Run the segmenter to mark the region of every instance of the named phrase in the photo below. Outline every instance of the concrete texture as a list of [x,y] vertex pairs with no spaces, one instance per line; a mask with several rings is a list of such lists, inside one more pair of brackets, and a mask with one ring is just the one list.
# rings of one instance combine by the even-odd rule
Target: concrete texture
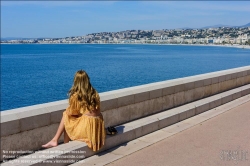
[[[170,166],[182,165],[189,166],[213,166],[217,165],[224,166],[236,166],[234,165],[246,166],[250,166],[250,134],[249,130],[250,122],[250,102],[247,102],[222,114],[193,127],[165,139],[159,142],[125,157],[124,157],[107,165],[123,166],[127,165],[132,166],[142,165],[147,166],[154,166],[152,165],[163,166],[167,165]],[[230,151],[239,152],[238,155],[232,156],[226,154]]]
[[[248,96],[245,96],[235,100],[211,110],[183,121],[177,123],[171,126],[158,130],[147,135],[141,137],[129,142],[125,143],[113,148],[95,155],[91,157],[76,163],[72,164],[72,166],[78,166],[83,164],[81,163],[85,163],[82,165],[92,165],[92,166],[105,164],[101,161],[106,160],[106,163],[111,163],[111,162],[128,155],[133,153],[139,150],[149,146],[166,138],[183,131],[188,129],[205,121],[225,112],[242,104],[246,103],[250,101],[250,95],[246,95]],[[109,157],[109,153],[121,155],[122,156],[117,156],[113,159]],[[151,118],[155,118],[157,116],[153,115]],[[164,113],[160,113],[163,114],[167,114],[166,112]],[[190,107],[190,104],[186,105]],[[132,124],[136,122],[131,122]],[[99,158],[99,160],[95,159]]]
[[[41,145],[46,143],[51,140],[55,133],[53,132],[58,129],[58,124],[54,124],[52,125],[43,127],[35,129],[31,131],[26,131],[21,133],[15,134],[13,134],[7,137],[2,137],[1,140],[1,152],[2,150],[9,151],[17,151],[21,149],[22,150],[37,150],[41,148]],[[63,142],[63,135],[62,135],[59,140],[59,142]],[[32,144],[30,143],[34,140],[35,140]],[[1,158],[2,160],[2,155]]]

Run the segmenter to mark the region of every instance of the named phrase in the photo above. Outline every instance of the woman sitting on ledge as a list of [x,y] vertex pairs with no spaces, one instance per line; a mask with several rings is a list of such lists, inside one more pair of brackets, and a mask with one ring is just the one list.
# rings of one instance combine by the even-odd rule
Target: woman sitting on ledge
[[89,78],[86,72],[82,70],[76,72],[74,79],[73,87],[69,90],[69,105],[67,109],[63,112],[63,116],[58,129],[53,139],[46,144],[41,147],[48,148],[53,147],[58,145],[58,140],[64,131],[64,143],[68,143],[71,140],[75,140],[84,141],[93,151],[97,151],[104,145],[106,133],[104,123],[103,117],[100,111],[100,98],[98,93],[92,86]]

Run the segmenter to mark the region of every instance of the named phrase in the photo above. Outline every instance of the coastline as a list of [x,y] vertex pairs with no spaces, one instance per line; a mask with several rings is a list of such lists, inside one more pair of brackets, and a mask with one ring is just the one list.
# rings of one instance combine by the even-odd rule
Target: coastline
[[[144,43],[125,43],[127,44],[134,44],[149,45],[167,45],[182,46],[204,46],[219,47],[226,47],[235,48],[246,49],[250,49],[250,45],[229,45],[231,44],[223,45],[207,44],[161,44],[155,43],[157,44]],[[117,43],[118,44],[126,44],[124,43]],[[108,44],[112,44],[112,43],[108,43]],[[113,43],[113,44],[117,44],[115,43]],[[102,43],[105,44],[107,43]],[[97,42],[96,44],[98,44]]]
[[241,45],[237,44],[233,45],[227,44],[223,45],[209,44],[168,44],[152,43],[1,43],[1,45],[8,45],[21,44],[26,45],[30,44],[47,45],[59,45],[64,44],[68,45],[75,44],[92,45],[96,44],[97,45],[166,45],[183,46],[203,46],[220,47],[224,47],[235,48],[246,49],[250,49],[250,45]]
[[246,49],[250,49],[250,45],[232,45],[226,44],[228,45],[222,45],[208,44],[167,44],[170,45],[178,45],[193,46],[204,46],[219,47],[226,47],[235,48]]

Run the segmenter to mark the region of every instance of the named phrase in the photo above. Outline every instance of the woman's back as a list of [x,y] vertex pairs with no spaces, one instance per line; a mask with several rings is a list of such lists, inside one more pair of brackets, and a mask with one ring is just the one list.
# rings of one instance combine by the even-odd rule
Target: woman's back
[[64,113],[64,121],[65,129],[69,136],[71,140],[75,140],[84,141],[93,151],[97,151],[104,145],[106,134],[103,117],[100,111],[100,109],[99,94],[96,92],[95,96],[98,102],[96,104],[95,109],[91,110],[88,109],[94,107],[89,107],[86,105],[81,105],[81,101],[80,103],[77,94],[73,94],[70,98],[69,101],[69,105],[65,112]]
[[[76,116],[80,116],[84,114],[86,115],[93,116],[99,116],[101,115],[100,110],[100,98],[98,93],[96,91],[95,97],[97,101],[96,106],[94,107],[89,107],[86,105],[81,105],[80,101],[79,103],[78,95],[76,94],[74,94],[70,97],[69,102],[69,106],[66,110],[68,115]],[[89,110],[89,108],[92,108],[92,110]]]
[[64,142],[68,142],[70,140],[75,140],[84,141],[93,151],[97,151],[104,145],[106,134],[103,117],[100,111],[100,99],[99,95],[96,90],[92,86],[88,76],[86,72],[80,69],[75,75],[73,85],[69,91],[69,105],[63,113],[63,117],[59,126],[56,134],[54,138],[49,142],[45,145],[42,146],[46,148],[50,147],[57,146],[57,141],[64,130],[66,138]]

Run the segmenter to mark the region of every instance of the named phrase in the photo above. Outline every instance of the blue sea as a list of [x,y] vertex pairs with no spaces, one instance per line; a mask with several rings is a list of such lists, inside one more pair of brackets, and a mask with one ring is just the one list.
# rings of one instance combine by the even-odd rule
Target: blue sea
[[68,91],[72,85],[75,72],[80,69],[84,70],[89,74],[92,84],[98,92],[102,92],[150,83],[178,78],[227,69],[250,65],[250,50],[246,49],[222,47],[194,46],[172,45],[128,45],[106,44],[104,45],[98,44],[24,44],[14,44],[10,45],[1,45],[1,111],[27,106],[66,99]]

